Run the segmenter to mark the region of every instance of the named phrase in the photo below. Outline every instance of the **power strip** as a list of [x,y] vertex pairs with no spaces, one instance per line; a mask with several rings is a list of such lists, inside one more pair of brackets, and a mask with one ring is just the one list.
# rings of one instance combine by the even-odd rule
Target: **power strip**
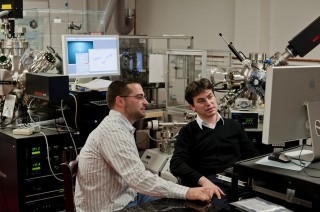
[[34,133],[35,132],[40,132],[40,125],[32,123],[27,123],[29,124],[19,124],[16,129],[13,130],[13,134],[16,135],[30,135]]
[[25,128],[17,129],[19,128],[13,130],[13,132],[14,135],[29,135],[33,134],[34,130],[33,132],[33,128]]

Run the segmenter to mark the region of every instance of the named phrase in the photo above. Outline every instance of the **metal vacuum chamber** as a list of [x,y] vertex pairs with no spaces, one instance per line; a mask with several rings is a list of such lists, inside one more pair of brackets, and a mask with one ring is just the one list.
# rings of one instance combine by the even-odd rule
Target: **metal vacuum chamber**
[[190,50],[172,49],[168,49],[167,52],[168,60],[168,64],[166,76],[166,99],[167,97],[166,106],[169,115],[172,115],[184,117],[186,111],[190,110],[188,103],[184,100],[184,91],[187,85],[191,82],[199,79],[204,77],[210,79],[214,83],[213,73],[218,70],[225,71],[232,66],[232,51],[214,50]]

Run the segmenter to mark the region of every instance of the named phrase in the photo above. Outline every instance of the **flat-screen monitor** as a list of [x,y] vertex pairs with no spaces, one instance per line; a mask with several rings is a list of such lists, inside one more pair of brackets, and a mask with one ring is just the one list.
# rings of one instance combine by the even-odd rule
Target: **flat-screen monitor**
[[271,67],[267,69],[266,74],[265,103],[262,138],[262,143],[275,145],[290,141],[302,139],[311,138],[312,142],[311,154],[302,154],[300,158],[307,161],[311,161],[320,158],[320,74],[320,66],[281,66],[277,67]]
[[119,44],[119,35],[62,35],[62,44],[63,66],[63,74],[68,75],[70,79],[81,78],[92,78],[106,76],[120,76],[120,67]]

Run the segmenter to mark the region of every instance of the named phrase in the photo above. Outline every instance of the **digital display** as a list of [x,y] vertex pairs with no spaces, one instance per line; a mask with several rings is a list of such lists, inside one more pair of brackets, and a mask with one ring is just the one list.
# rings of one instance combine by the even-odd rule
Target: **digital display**
[[10,11],[8,15],[9,18],[23,18],[23,0],[1,0],[1,3],[0,12],[3,11]]
[[248,128],[257,128],[258,126],[258,122],[259,118],[258,113],[244,112],[232,112],[231,118],[239,122],[243,127]]
[[255,122],[253,118],[244,118],[243,121],[244,124],[254,124],[254,122]]
[[42,147],[32,147],[31,151],[31,155],[35,156],[36,155],[40,155],[41,151],[40,152],[41,148]]
[[41,169],[41,162],[35,162],[33,163],[32,164],[32,168],[30,169],[34,172],[35,171],[40,171]]

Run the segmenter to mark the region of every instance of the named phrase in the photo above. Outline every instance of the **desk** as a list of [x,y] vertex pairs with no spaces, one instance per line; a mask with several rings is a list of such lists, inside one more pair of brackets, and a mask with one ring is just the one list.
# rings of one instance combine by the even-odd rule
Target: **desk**
[[[253,190],[257,191],[259,193],[275,197],[286,204],[285,207],[289,206],[294,208],[303,206],[307,210],[315,210],[319,211],[320,205],[320,162],[313,162],[308,167],[301,171],[296,171],[261,165],[254,163],[257,161],[266,156],[266,155],[238,162],[234,165],[233,172],[234,175],[232,185],[233,183],[233,191],[237,190],[237,186],[235,186],[239,178],[246,178],[251,182]],[[315,176],[317,177],[310,177]]]
[[215,212],[219,212],[226,211],[218,207],[204,203],[196,201],[188,201],[176,199],[160,199],[150,202],[146,203],[136,206],[119,210],[119,212],[153,212],[160,211],[181,212],[185,211],[190,212],[194,211],[194,212],[198,211]]

